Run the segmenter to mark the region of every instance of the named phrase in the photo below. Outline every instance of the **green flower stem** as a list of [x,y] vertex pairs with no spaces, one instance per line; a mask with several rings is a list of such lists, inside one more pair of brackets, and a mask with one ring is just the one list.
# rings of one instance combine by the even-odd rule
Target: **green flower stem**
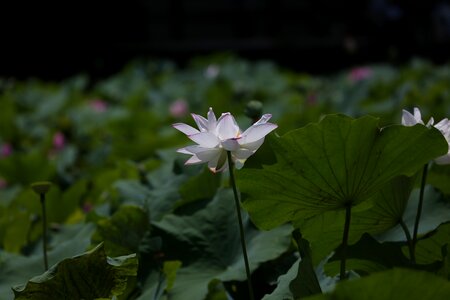
[[351,218],[351,204],[347,204],[345,208],[346,210],[344,229],[343,233],[342,244],[342,250],[341,254],[342,254],[340,266],[340,279],[341,281],[345,279],[346,279],[347,275],[346,274],[346,260],[348,241],[349,233]]
[[404,232],[407,239],[410,258],[410,259],[414,264],[415,262],[415,255],[413,242],[411,237],[410,232],[403,220],[404,219],[400,219],[399,223]]
[[417,242],[418,229],[422,211],[423,204],[424,192],[426,182],[428,171],[428,163],[424,165],[421,182],[421,186],[419,200],[414,227],[412,242],[413,246],[413,251],[415,251],[415,247]]
[[45,198],[45,193],[41,193],[40,196],[40,200],[42,209],[43,227],[43,251],[44,263],[45,271],[49,270],[48,269],[47,247],[47,219],[46,215]]
[[254,296],[252,284],[251,279],[251,275],[245,240],[244,228],[241,213],[241,207],[234,176],[234,168],[232,159],[230,151],[227,151],[228,164],[230,177],[230,181],[233,189],[236,209],[238,219],[240,235],[242,250],[244,258],[246,273],[249,292],[249,299],[254,300]]
[[156,288],[155,293],[153,297],[153,300],[155,300],[159,299],[160,289],[161,291],[162,284],[164,280],[163,268],[161,267],[159,271],[158,279],[158,283]]

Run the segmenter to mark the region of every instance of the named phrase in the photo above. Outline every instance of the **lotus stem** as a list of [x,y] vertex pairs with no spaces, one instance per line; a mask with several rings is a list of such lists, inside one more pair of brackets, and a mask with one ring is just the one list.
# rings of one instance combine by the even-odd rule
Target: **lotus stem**
[[249,294],[249,299],[254,300],[254,294],[251,279],[251,274],[250,270],[248,257],[247,252],[245,238],[244,228],[242,219],[240,202],[236,184],[234,176],[234,168],[232,159],[230,151],[227,151],[227,155],[228,163],[230,178],[230,182],[232,186],[234,195],[236,209],[239,227],[241,244],[243,253],[246,272]]
[[405,234],[408,244],[409,253],[411,262],[415,263],[415,256],[414,247],[410,232],[403,220],[404,219],[400,219],[399,223]]
[[345,218],[344,230],[343,232],[342,245],[340,269],[340,279],[341,281],[347,278],[346,271],[346,261],[348,242],[349,233],[351,218],[351,204],[347,204],[345,208],[345,213],[346,211]]
[[40,195],[40,199],[42,210],[42,215],[43,221],[42,219],[43,227],[43,254],[45,271],[49,270],[48,269],[48,265],[47,248],[47,219],[46,214],[45,197],[45,193],[41,193]]
[[414,253],[417,242],[418,229],[420,221],[423,206],[424,194],[424,193],[426,182],[428,171],[428,163],[424,165],[422,175],[420,192],[419,199],[415,221],[413,235],[412,242],[413,248]]
[[46,194],[49,190],[52,184],[52,183],[47,181],[43,181],[41,182],[36,182],[32,184],[31,185],[32,190],[37,194],[39,195],[42,209],[42,213],[43,235],[43,254],[45,271],[49,270],[48,269],[47,248],[47,218],[46,214],[45,197]]

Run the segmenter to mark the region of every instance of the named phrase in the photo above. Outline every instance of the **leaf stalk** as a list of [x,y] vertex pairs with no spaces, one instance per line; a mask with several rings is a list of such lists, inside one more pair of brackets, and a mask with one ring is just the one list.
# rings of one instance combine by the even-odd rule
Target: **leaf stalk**
[[407,240],[409,252],[411,262],[415,263],[415,254],[414,247],[410,232],[408,228],[404,222],[403,219],[400,219],[399,223],[405,234]]
[[47,219],[46,212],[45,197],[45,193],[40,193],[40,200],[42,209],[42,213],[43,233],[43,255],[45,271],[49,270],[48,269],[48,265],[47,248]]
[[413,251],[415,254],[415,249],[417,242],[418,230],[422,211],[424,198],[424,193],[426,182],[428,171],[428,163],[424,165],[422,175],[420,192],[419,199],[415,221],[413,234],[412,241]]
[[342,254],[340,265],[340,279],[341,281],[347,278],[346,269],[346,260],[348,244],[348,240],[350,227],[351,217],[351,203],[350,203],[345,206],[345,221],[343,234],[342,243],[342,250],[341,254]]
[[234,195],[236,209],[239,227],[241,245],[244,258],[245,267],[247,279],[249,296],[249,300],[254,300],[254,294],[251,279],[251,274],[250,270],[248,257],[247,252],[245,238],[244,228],[242,219],[240,202],[236,184],[234,174],[234,168],[232,159],[230,151],[227,151],[227,156],[230,178],[230,182],[232,186]]

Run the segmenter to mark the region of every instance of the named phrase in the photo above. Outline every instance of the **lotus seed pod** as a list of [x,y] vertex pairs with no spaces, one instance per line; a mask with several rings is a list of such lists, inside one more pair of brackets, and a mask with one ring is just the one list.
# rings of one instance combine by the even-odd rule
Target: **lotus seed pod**
[[50,188],[52,184],[51,182],[46,181],[42,181],[40,182],[36,182],[32,184],[31,183],[31,187],[37,194],[41,195],[42,194],[46,194]]

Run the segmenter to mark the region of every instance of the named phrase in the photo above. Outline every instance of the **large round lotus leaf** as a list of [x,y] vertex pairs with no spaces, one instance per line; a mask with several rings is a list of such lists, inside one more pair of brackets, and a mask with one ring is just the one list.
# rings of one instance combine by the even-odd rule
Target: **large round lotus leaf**
[[436,129],[418,125],[411,127],[395,125],[380,129],[378,119],[368,116],[356,119],[341,115],[328,115],[320,122],[290,132],[278,139],[274,139],[272,147],[277,157],[277,163],[260,169],[249,169],[238,172],[238,184],[246,199],[244,206],[249,212],[253,220],[262,228],[272,228],[282,223],[316,215],[328,211],[339,210],[348,205],[356,205],[368,199],[394,177],[401,175],[411,176],[430,160],[447,152],[448,146],[442,134]]

